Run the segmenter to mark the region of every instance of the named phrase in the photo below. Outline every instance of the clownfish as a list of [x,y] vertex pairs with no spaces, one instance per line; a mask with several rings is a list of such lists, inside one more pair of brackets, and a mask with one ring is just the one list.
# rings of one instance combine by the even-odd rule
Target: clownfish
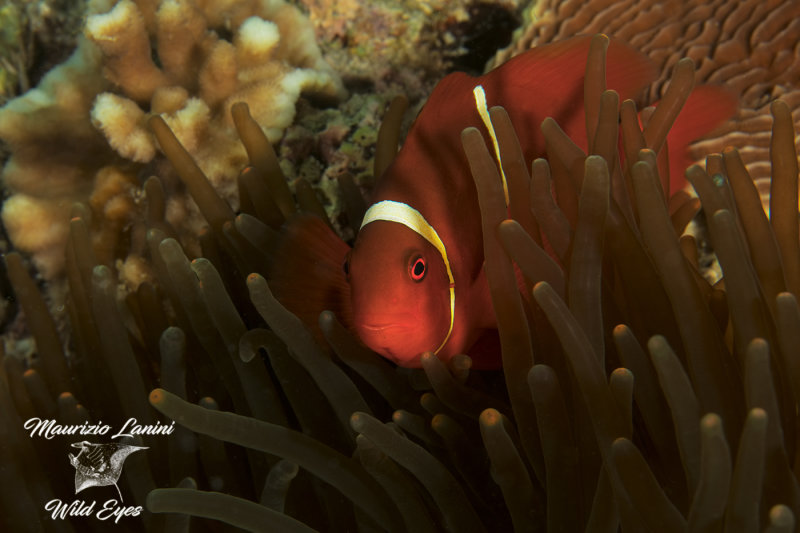
[[[419,367],[422,352],[434,352],[444,361],[459,353],[471,355],[475,369],[492,369],[501,366],[497,341],[496,323],[484,270],[481,218],[476,189],[461,143],[461,131],[470,126],[479,127],[491,147],[491,136],[480,112],[481,104],[504,106],[514,124],[526,162],[545,155],[545,142],[539,127],[544,119],[552,116],[571,139],[586,151],[583,84],[590,37],[581,37],[529,50],[479,78],[456,72],[445,77],[435,88],[413,124],[397,156],[379,180],[351,250],[323,221],[307,214],[287,223],[283,243],[279,249],[269,284],[281,302],[313,328],[321,310],[331,310],[372,350],[402,367]],[[703,112],[681,113],[669,143],[676,157],[684,157],[688,143],[706,133],[733,113],[735,103],[726,93],[711,91],[694,92],[686,106]],[[606,54],[606,86],[618,92],[621,100],[632,97],[655,78],[655,69],[647,58],[623,44],[611,41]]]

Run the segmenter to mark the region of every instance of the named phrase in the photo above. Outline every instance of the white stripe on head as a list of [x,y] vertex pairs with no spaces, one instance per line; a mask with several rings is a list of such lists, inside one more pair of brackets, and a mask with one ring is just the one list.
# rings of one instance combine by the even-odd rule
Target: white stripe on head
[[405,203],[389,200],[383,200],[372,205],[365,214],[360,229],[372,222],[382,220],[401,224],[409,228],[421,236],[437,249],[441,256],[445,266],[449,280],[450,317],[448,333],[434,353],[438,353],[446,344],[451,336],[454,324],[455,296],[455,284],[445,245],[434,228],[430,225],[420,212]]

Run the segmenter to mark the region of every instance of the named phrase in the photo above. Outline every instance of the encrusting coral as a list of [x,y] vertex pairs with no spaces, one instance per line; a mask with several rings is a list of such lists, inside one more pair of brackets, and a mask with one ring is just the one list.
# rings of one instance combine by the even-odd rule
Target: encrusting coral
[[4,104],[10,99],[26,91],[48,70],[65,59],[75,47],[75,43],[80,27],[85,5],[81,2],[62,2],[58,0],[47,0],[36,2],[30,2],[23,0],[6,0],[0,8],[0,105]]
[[[653,102],[663,96],[671,70],[680,58],[689,57],[697,64],[697,82],[722,85],[736,95],[740,102],[740,112],[713,135],[691,147],[693,156],[699,160],[709,153],[721,151],[728,146],[736,147],[758,187],[767,208],[769,187],[770,103],[778,97],[793,111],[795,128],[800,126],[800,3],[792,0],[745,0],[737,3],[724,0],[628,0],[613,2],[598,0],[557,1],[543,0],[532,4],[527,13],[527,21],[510,46],[496,55],[492,64],[497,65],[529,48],[564,39],[575,34],[601,32],[629,43],[649,57],[659,68],[661,75],[643,98],[643,102]],[[800,140],[795,144],[800,150]]]
[[[328,311],[318,319],[327,347],[275,299],[265,278],[276,224],[297,210],[321,213],[315,197],[297,192],[298,207],[279,172],[269,142],[242,103],[231,110],[250,163],[238,215],[217,193],[161,117],[149,120],[157,139],[200,208],[211,229],[200,238],[204,258],[190,259],[164,223],[164,192],[157,177],[146,183],[148,257],[156,274],[116,306],[109,268],[99,265],[88,240],[87,210],[74,209],[67,252],[70,314],[79,356],[65,369],[59,343],[41,349],[31,369],[6,355],[0,385],[0,460],[0,516],[8,528],[51,525],[40,503],[71,489],[56,461],[58,440],[31,448],[19,419],[51,415],[63,422],[101,419],[112,424],[129,416],[180,421],[182,437],[172,436],[158,453],[138,454],[139,463],[125,470],[124,497],[150,510],[137,524],[150,530],[188,531],[199,525],[179,513],[225,521],[251,530],[324,531],[585,531],[794,530],[800,507],[797,468],[800,322],[800,238],[798,234],[798,172],[791,115],[785,102],[772,102],[772,216],[768,219],[738,151],[729,149],[686,171],[709,221],[711,237],[725,277],[713,287],[699,273],[691,237],[681,237],[686,209],[669,214],[655,153],[692,86],[691,76],[676,75],[664,97],[679,104],[658,108],[642,132],[632,100],[620,104],[601,76],[607,39],[595,37],[588,57],[585,95],[591,152],[586,154],[550,122],[544,127],[549,159],[504,167],[509,186],[511,207],[530,210],[562,262],[556,264],[521,223],[509,218],[496,162],[476,127],[460,133],[479,195],[486,264],[502,344],[503,375],[472,371],[466,355],[446,364],[430,353],[422,356],[423,371],[400,370],[360,345]],[[10,254],[6,264],[37,339],[45,340],[53,325],[18,256]],[[503,163],[520,160],[514,130],[503,108],[490,109]],[[548,192],[558,180],[569,180],[579,192],[577,223],[571,228]],[[519,293],[514,263],[532,289],[530,302]],[[385,132],[380,167],[397,149]],[[620,127],[627,162],[621,166],[617,146]],[[87,523],[75,518],[59,526],[80,528]],[[681,193],[672,203],[696,206]]]
[[381,0],[370,1],[356,0],[299,0],[306,7],[326,58],[345,79],[374,83],[377,93],[392,93],[394,84],[401,82],[404,93],[412,102],[427,97],[431,88],[427,82],[431,76],[419,76],[420,71],[430,73],[434,79],[454,69],[481,70],[488,56],[499,47],[508,45],[511,30],[518,25],[518,13],[524,3],[519,0],[494,0],[486,2],[476,2],[469,0]]
[[[157,148],[144,123],[148,115],[162,113],[225,198],[235,203],[236,177],[245,160],[228,111],[232,102],[246,101],[271,140],[276,141],[294,117],[295,104],[301,92],[332,102],[345,95],[340,79],[323,60],[313,38],[313,29],[297,8],[282,1],[193,2],[189,0],[165,0],[161,2],[97,1],[89,4],[84,36],[70,59],[47,74],[38,87],[0,108],[0,138],[10,145],[12,154],[2,172],[3,185],[12,195],[4,202],[2,217],[14,247],[31,255],[40,273],[49,280],[63,272],[63,255],[72,203],[92,199],[93,229],[103,228],[96,244],[102,262],[113,266],[119,240],[132,239],[135,245],[129,247],[134,261],[144,237],[128,227],[140,218],[136,197],[131,193],[108,194],[106,174],[114,173],[135,184],[141,173],[158,171],[170,193],[166,208],[168,221],[182,234],[193,223],[192,209],[170,178],[168,167],[160,168]],[[131,236],[119,234],[123,227]]]

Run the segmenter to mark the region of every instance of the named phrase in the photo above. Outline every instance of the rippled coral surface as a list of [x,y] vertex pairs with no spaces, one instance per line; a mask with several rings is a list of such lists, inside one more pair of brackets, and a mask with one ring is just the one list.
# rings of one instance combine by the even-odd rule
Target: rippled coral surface
[[496,55],[493,64],[498,64],[528,48],[575,35],[601,32],[621,39],[647,54],[659,67],[661,74],[643,99],[650,103],[662,96],[672,68],[681,57],[690,57],[697,66],[697,82],[722,85],[739,97],[741,104],[739,113],[707,139],[695,144],[692,154],[700,161],[707,153],[720,151],[727,146],[737,147],[750,173],[759,185],[766,207],[769,184],[770,101],[780,97],[792,110],[796,128],[800,123],[800,3],[790,0],[730,2],[726,0],[704,1],[661,0],[585,1],[543,1],[529,4],[525,23],[515,37],[513,44]]

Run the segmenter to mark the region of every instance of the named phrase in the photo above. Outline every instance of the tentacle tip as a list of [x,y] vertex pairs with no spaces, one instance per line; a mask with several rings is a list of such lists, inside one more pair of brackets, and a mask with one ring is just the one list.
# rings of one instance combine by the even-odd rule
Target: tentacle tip
[[600,169],[603,168],[607,168],[607,161],[603,156],[599,155],[590,155],[586,158],[585,165],[586,169],[595,168]]
[[649,166],[651,161],[656,157],[655,151],[649,148],[644,148],[639,150],[638,157],[639,160],[634,165],[638,163],[645,163]]
[[160,388],[156,388],[151,391],[148,398],[151,405],[156,406],[162,403],[166,396],[166,391]]
[[239,101],[231,105],[231,114],[240,113],[245,113],[249,114],[249,107],[246,101]]
[[502,117],[504,114],[508,119],[508,113],[504,106],[496,105],[489,108],[489,113],[492,118],[493,123],[498,120],[498,117]]
[[732,225],[734,224],[733,217],[732,213],[727,209],[719,209],[714,211],[711,217],[717,224]]
[[169,340],[181,340],[185,338],[185,334],[181,328],[177,326],[168,326],[162,333],[162,338]]
[[788,105],[784,101],[780,99],[775,99],[770,105],[770,110],[773,117],[779,113],[783,113],[788,112]]
[[667,344],[666,338],[661,335],[653,335],[647,342],[647,346],[651,351],[658,350],[666,346]]
[[765,427],[767,423],[768,419],[768,415],[765,409],[759,407],[755,407],[750,409],[747,415],[748,421],[752,420],[752,421],[760,426]]
[[353,430],[357,433],[363,433],[364,429],[367,424],[368,420],[368,415],[359,411],[355,411],[350,417],[350,425]]
[[219,406],[214,398],[207,396],[202,398],[198,401],[198,405],[204,408],[212,410],[217,410]]
[[548,128],[550,128],[557,124],[557,123],[553,117],[547,116],[549,117],[544,118],[541,123],[541,129],[544,130]]
[[781,526],[790,527],[794,525],[794,516],[790,508],[783,504],[777,504],[770,509],[769,514],[769,519],[772,526]]
[[473,360],[469,355],[465,354],[455,354],[450,361],[452,365],[459,369],[464,370],[468,370],[472,368],[473,364]]
[[787,304],[796,303],[796,298],[794,294],[788,291],[784,291],[779,293],[776,297],[776,301],[780,304],[786,305]]
[[240,343],[239,350],[239,356],[241,361],[245,363],[249,363],[251,361],[255,358],[256,353],[251,347],[247,346],[242,346]]
[[605,89],[602,94],[602,98],[606,99],[612,102],[616,101],[617,103],[619,100],[619,94],[616,90],[612,89]]
[[539,383],[543,382],[551,377],[552,373],[552,369],[548,366],[544,364],[535,364],[528,372],[528,377],[529,383]]
[[614,335],[618,335],[625,334],[629,329],[629,327],[625,324],[619,324],[613,328],[613,333]]
[[446,423],[446,417],[444,414],[438,413],[432,417],[430,424],[431,428],[439,434],[440,431]]
[[633,377],[633,373],[627,368],[623,367],[619,367],[615,369],[614,369],[611,374],[613,376],[624,378],[631,378]]
[[95,265],[92,270],[92,276],[95,281],[102,281],[110,276],[110,271],[107,266],[103,265]]
[[323,310],[320,314],[318,319],[319,325],[323,329],[331,327],[336,319],[335,315],[332,311],[328,310]]
[[612,448],[612,456],[616,456],[614,457],[617,458],[621,455],[627,453],[625,452],[631,448],[628,447],[633,447],[633,444],[627,438],[623,437],[618,437],[613,440],[611,448]]
[[701,419],[701,429],[706,430],[710,430],[715,429],[722,426],[722,420],[718,414],[711,412],[704,415]]
[[470,127],[464,128],[461,133],[462,142],[472,136],[479,135],[481,135],[479,130],[475,127],[471,126]]
[[480,423],[486,426],[492,426],[502,422],[502,415],[495,409],[491,408],[487,408],[480,413],[479,419]]
[[544,281],[538,281],[533,287],[533,293],[535,297],[542,296],[553,289],[548,282]]

